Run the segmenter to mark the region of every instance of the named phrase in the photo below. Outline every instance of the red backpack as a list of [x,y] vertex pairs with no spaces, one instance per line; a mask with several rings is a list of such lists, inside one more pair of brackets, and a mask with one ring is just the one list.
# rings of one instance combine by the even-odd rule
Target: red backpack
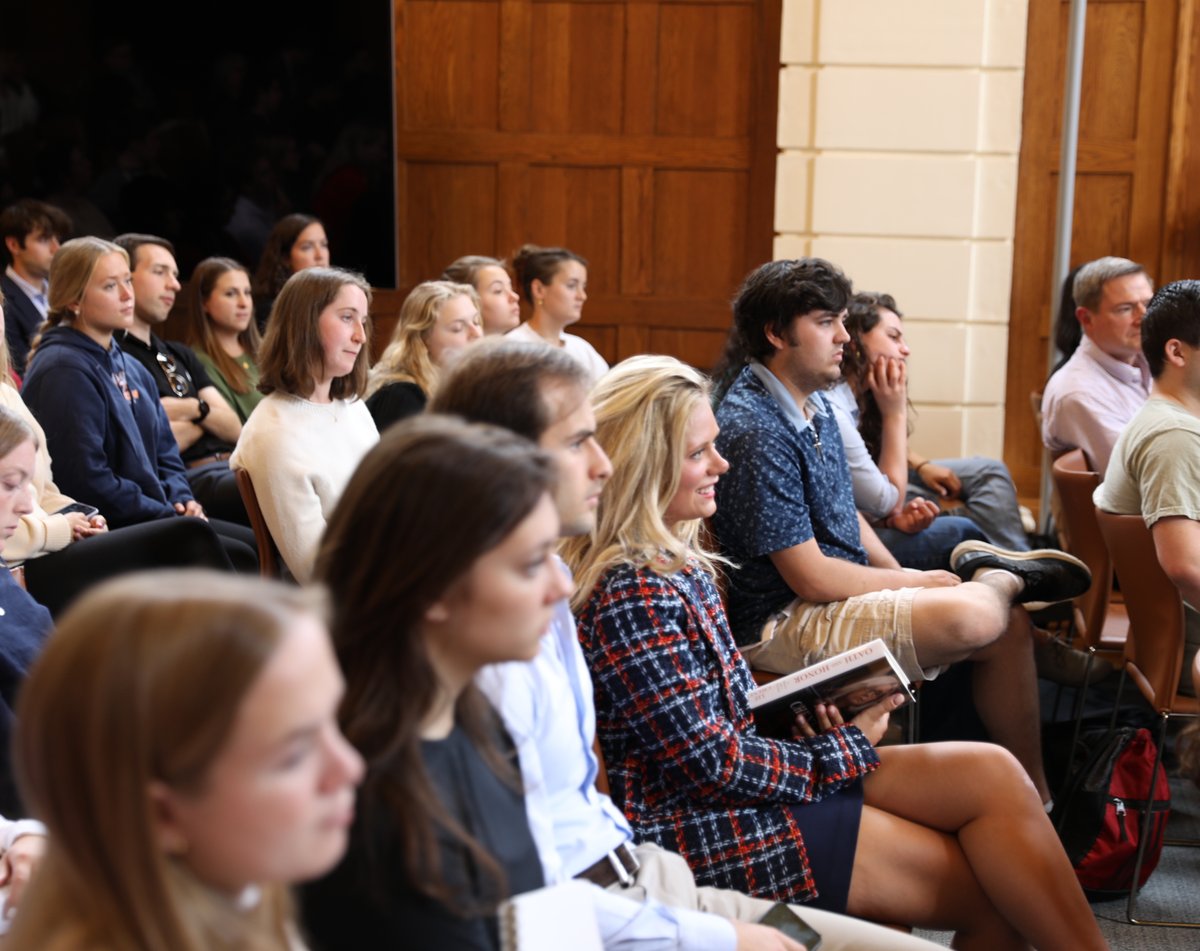
[[[1110,900],[1129,894],[1142,824],[1147,808],[1153,813],[1148,840],[1139,875],[1138,888],[1144,884],[1160,860],[1170,808],[1170,789],[1161,761],[1151,783],[1157,749],[1148,729],[1125,727],[1088,731],[1080,739],[1065,793],[1055,805],[1055,824],[1082,887],[1090,901]],[[1147,790],[1153,788],[1152,796],[1147,800]]]

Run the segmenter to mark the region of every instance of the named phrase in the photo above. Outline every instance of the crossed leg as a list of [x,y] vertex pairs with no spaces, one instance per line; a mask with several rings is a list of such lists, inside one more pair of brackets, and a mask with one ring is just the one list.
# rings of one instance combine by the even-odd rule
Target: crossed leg
[[919,926],[955,930],[954,947],[965,951],[1037,948],[1041,951],[1094,951],[1108,948],[1034,789],[1011,755],[991,744],[941,743],[880,749],[881,767],[864,781],[864,810],[848,900],[849,913],[878,920],[911,922]]

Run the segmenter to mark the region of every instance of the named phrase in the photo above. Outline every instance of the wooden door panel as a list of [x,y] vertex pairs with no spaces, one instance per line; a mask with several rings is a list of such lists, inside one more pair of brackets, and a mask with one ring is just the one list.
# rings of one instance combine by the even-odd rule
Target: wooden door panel
[[655,293],[685,298],[710,297],[728,293],[745,274],[738,250],[745,241],[743,202],[747,184],[745,175],[737,173],[662,171],[655,175]]
[[495,3],[472,0],[414,0],[407,4],[402,44],[398,41],[396,49],[404,51],[397,65],[401,128],[405,130],[466,129],[494,129],[497,125],[498,103],[495,91],[498,79],[499,6]]
[[[1070,262],[1072,266],[1108,253],[1128,257],[1144,264],[1157,283],[1162,263],[1168,138],[1172,119],[1172,85],[1179,6],[1195,0],[1090,0],[1087,11],[1076,187]],[[1055,207],[1057,198],[1062,96],[1069,0],[1030,0],[1010,322],[1005,427],[1005,458],[1022,495],[1036,496],[1041,459],[1040,437],[1028,405],[1029,393],[1045,383],[1047,342],[1052,328],[1051,300],[1057,300],[1057,288],[1051,289]]]
[[610,362],[649,349],[663,349],[705,366],[717,357],[729,319],[729,300],[745,273],[769,257],[772,237],[778,59],[761,51],[778,49],[780,0],[536,0],[395,0],[398,200],[400,291],[436,275],[452,259],[467,252],[506,256],[524,242],[568,246],[589,260],[589,301],[578,329]]
[[404,273],[409,276],[409,288],[422,281],[436,278],[447,264],[461,255],[492,247],[495,240],[496,198],[496,166],[452,163],[409,163],[406,170],[404,199],[407,212],[402,221],[402,237],[405,250]]
[[622,131],[623,71],[614,72],[613,66],[623,62],[625,55],[625,7],[621,4],[536,3],[533,7],[531,33],[533,40],[531,62],[531,129],[542,132],[618,134]]
[[657,131],[667,135],[703,135],[717,137],[739,137],[747,134],[749,118],[749,85],[751,73],[753,9],[748,5],[719,5],[664,4],[660,11]]

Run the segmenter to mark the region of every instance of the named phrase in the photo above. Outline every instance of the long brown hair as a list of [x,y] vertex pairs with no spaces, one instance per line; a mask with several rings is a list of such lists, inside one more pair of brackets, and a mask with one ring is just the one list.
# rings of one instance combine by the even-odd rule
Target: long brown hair
[[[369,309],[372,301],[371,287],[362,275],[338,268],[314,267],[297,272],[287,281],[275,302],[260,351],[260,389],[265,395],[277,390],[307,399],[315,389],[314,373],[324,357],[319,328],[320,314],[334,301],[342,287],[352,285],[364,291]],[[332,381],[329,395],[335,399],[362,398],[366,391],[371,337],[371,319],[367,318],[363,345],[351,372]]]
[[[250,393],[251,383],[241,364],[226,352],[218,340],[213,323],[204,306],[221,276],[232,271],[240,271],[249,276],[247,269],[237,261],[223,257],[210,257],[200,262],[194,270],[188,284],[189,297],[187,335],[187,342],[189,346],[208,355],[233,391],[240,394]],[[246,355],[256,361],[261,340],[257,324],[252,316],[247,328],[238,335],[238,340]]]
[[[844,349],[843,376],[855,392],[859,410],[859,431],[872,458],[878,461],[881,450],[883,423],[882,416],[873,394],[864,382],[870,366],[863,341],[864,336],[876,327],[881,320],[880,309],[892,310],[898,317],[904,318],[891,294],[872,292],[858,292],[848,300],[845,328],[851,339]],[[910,436],[913,428],[913,410],[910,401],[908,428]]]
[[320,608],[319,596],[275,583],[194,570],[132,574],[92,589],[64,616],[24,684],[19,701],[14,759],[21,790],[32,811],[46,822],[50,833],[48,852],[24,902],[9,941],[15,948],[46,948],[53,937],[78,931],[91,947],[136,947],[145,951],[201,951],[208,948],[286,949],[288,903],[281,887],[270,886],[256,910],[241,913],[197,879],[182,858],[168,858],[160,844],[149,789],[155,781],[184,791],[200,788],[229,736],[243,700],[296,616]]
[[[420,632],[426,610],[460,583],[477,559],[503,541],[553,486],[553,461],[527,440],[497,427],[430,415],[411,418],[387,430],[353,475],[329,521],[314,572],[329,588],[334,606],[332,634],[347,685],[339,716],[341,729],[369,764],[362,800],[382,804],[396,829],[410,886],[435,898],[462,908],[463,898],[454,894],[441,876],[437,837],[439,829],[461,843],[492,881],[491,897],[504,895],[503,875],[496,861],[450,816],[432,787],[421,754],[420,725],[437,698],[440,686]],[[495,754],[494,715],[475,688],[470,686],[457,698],[456,720],[499,775],[516,779]]]
[[278,295],[284,285],[293,273],[290,262],[290,253],[298,237],[309,225],[322,223],[316,217],[301,213],[292,213],[281,218],[274,226],[269,235],[253,278],[252,289],[254,296],[270,300]]

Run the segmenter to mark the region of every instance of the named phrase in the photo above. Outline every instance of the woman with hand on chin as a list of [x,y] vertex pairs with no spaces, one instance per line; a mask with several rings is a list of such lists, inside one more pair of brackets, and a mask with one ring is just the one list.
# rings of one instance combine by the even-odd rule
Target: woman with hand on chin
[[272,537],[292,577],[303,584],[308,580],[326,522],[358,462],[378,441],[378,432],[362,398],[366,389],[369,361],[371,288],[361,275],[335,268],[313,267],[294,274],[283,287],[262,344],[260,388],[266,395],[245,425],[230,462],[233,468],[247,470]]
[[189,309],[188,342],[207,371],[214,385],[235,411],[243,425],[264,395],[257,389],[260,375],[256,359],[261,341],[254,314],[249,275],[244,267],[230,258],[208,258],[198,263],[189,281],[190,305]]
[[798,721],[798,737],[785,741],[759,736],[747,700],[753,678],[734,641],[713,579],[718,562],[701,544],[702,521],[716,512],[715,485],[730,466],[714,448],[718,430],[706,381],[698,372],[670,357],[643,356],[621,362],[593,390],[598,440],[614,464],[592,538],[570,539],[565,555],[579,582],[575,601],[580,636],[595,684],[598,731],[613,793],[638,837],[681,852],[701,882],[775,899],[807,902],[867,919],[957,931],[954,948],[1059,951],[1107,948],[1032,783],[1010,753],[990,744],[944,743],[876,748],[899,697],[888,697],[844,724],[834,708],[817,707],[817,723]]
[[326,873],[344,853],[363,763],[337,730],[336,713],[343,689],[317,593],[275,583],[196,571],[133,574],[93,590],[70,610],[41,655],[21,694],[16,756],[22,791],[49,828],[48,850],[22,902],[4,947],[24,951],[77,951],[125,948],[143,951],[209,951],[213,949],[301,950],[285,886]]

